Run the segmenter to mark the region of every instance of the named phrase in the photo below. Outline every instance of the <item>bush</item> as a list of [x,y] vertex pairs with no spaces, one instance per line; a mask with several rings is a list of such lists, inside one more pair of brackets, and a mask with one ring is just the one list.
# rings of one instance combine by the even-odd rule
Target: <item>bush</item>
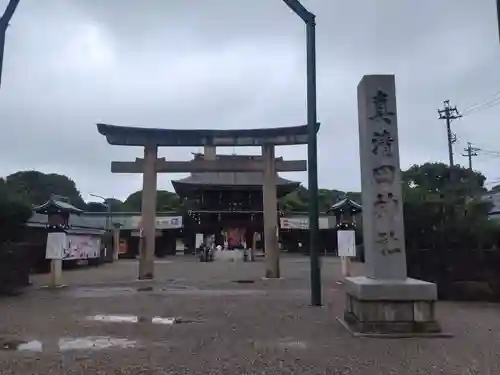
[[3,179],[0,179],[0,244],[19,240],[22,235],[25,223],[28,221],[32,214],[30,206],[24,203],[17,197],[9,191]]

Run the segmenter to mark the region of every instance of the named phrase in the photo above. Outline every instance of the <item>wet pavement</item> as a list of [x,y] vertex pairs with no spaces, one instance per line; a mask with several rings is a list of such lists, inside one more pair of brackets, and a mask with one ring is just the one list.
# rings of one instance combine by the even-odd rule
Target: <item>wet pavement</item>
[[[264,262],[204,263],[180,257],[156,265],[156,281],[139,283],[135,278],[137,269],[136,261],[125,261],[90,269],[64,272],[66,288],[51,290],[39,288],[48,282],[48,275],[33,276],[34,286],[22,296],[0,299],[0,374],[223,374],[447,374],[500,374],[500,305],[472,303],[439,303],[438,313],[445,329],[456,336],[451,339],[407,339],[389,340],[352,338],[334,318],[341,315],[344,302],[338,261],[329,257],[323,261],[324,307],[309,307],[309,271],[307,257],[285,257],[282,262],[283,280],[263,280]],[[356,265],[355,272],[362,272],[360,265]]]

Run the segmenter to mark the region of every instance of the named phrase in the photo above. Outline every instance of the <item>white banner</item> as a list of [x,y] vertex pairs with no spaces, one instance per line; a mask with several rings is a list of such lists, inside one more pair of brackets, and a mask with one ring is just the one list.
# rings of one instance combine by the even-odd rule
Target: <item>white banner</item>
[[[283,229],[294,229],[309,230],[309,219],[306,217],[293,217],[289,218],[285,217],[280,219],[280,227]],[[319,217],[319,229],[330,229],[331,227],[329,224],[329,217]]]
[[183,223],[182,216],[177,216],[173,217],[157,217],[156,220],[156,229],[173,229],[182,228]]
[[354,230],[337,230],[338,251],[338,255],[348,257],[355,257],[356,255],[355,234]]
[[47,234],[46,254],[45,259],[63,259],[64,255],[64,251],[67,246],[67,240],[66,233],[62,232],[52,232]]
[[[170,217],[156,217],[155,222],[155,227],[160,230],[165,229],[173,229],[182,228],[183,223],[182,216],[174,216]],[[134,216],[129,219],[129,221],[131,228],[140,228],[141,224],[141,216]]]
[[85,259],[98,258],[100,254],[100,249],[101,241],[100,237],[96,236],[80,235],[68,235],[68,245],[65,250],[64,255],[64,260],[78,260]]

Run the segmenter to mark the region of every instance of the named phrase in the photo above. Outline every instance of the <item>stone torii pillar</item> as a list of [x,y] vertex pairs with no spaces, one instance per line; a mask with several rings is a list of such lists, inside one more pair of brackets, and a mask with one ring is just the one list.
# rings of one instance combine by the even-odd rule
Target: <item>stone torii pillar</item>
[[274,145],[265,145],[261,147],[264,165],[263,174],[263,205],[265,260],[266,269],[265,278],[280,278],[279,253],[278,239],[277,206],[276,174],[275,159],[275,149]]
[[144,280],[153,279],[154,275],[155,241],[156,239],[156,206],[157,184],[157,172],[156,168],[157,158],[157,153],[158,149],[156,145],[145,145],[144,150],[143,177],[143,186],[141,202],[142,218],[141,217],[140,240],[139,279]]
[[274,160],[274,145],[263,146],[263,155],[262,160],[252,160],[232,161],[216,160],[216,149],[213,145],[205,147],[206,160],[182,161],[174,161],[168,162],[163,158],[157,158],[157,145],[144,145],[144,158],[138,158],[133,162],[126,162],[112,161],[111,166],[112,173],[143,173],[143,181],[139,274],[139,279],[147,280],[154,277],[156,195],[157,173],[192,173],[215,172],[258,172],[263,173],[263,190],[264,226],[266,253],[266,278],[280,278],[278,245],[277,236],[277,208],[276,185],[276,172],[307,171],[307,163],[303,160]]

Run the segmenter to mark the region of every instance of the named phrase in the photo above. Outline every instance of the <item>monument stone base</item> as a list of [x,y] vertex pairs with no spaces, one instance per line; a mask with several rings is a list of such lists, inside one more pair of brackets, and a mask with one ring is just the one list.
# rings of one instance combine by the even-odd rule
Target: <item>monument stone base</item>
[[346,304],[343,323],[353,334],[363,335],[390,336],[407,336],[428,334],[433,335],[441,334],[441,328],[435,316],[435,303],[437,299],[437,288],[435,284],[410,278],[403,280],[383,280],[364,277],[347,277],[344,284],[346,295]]

